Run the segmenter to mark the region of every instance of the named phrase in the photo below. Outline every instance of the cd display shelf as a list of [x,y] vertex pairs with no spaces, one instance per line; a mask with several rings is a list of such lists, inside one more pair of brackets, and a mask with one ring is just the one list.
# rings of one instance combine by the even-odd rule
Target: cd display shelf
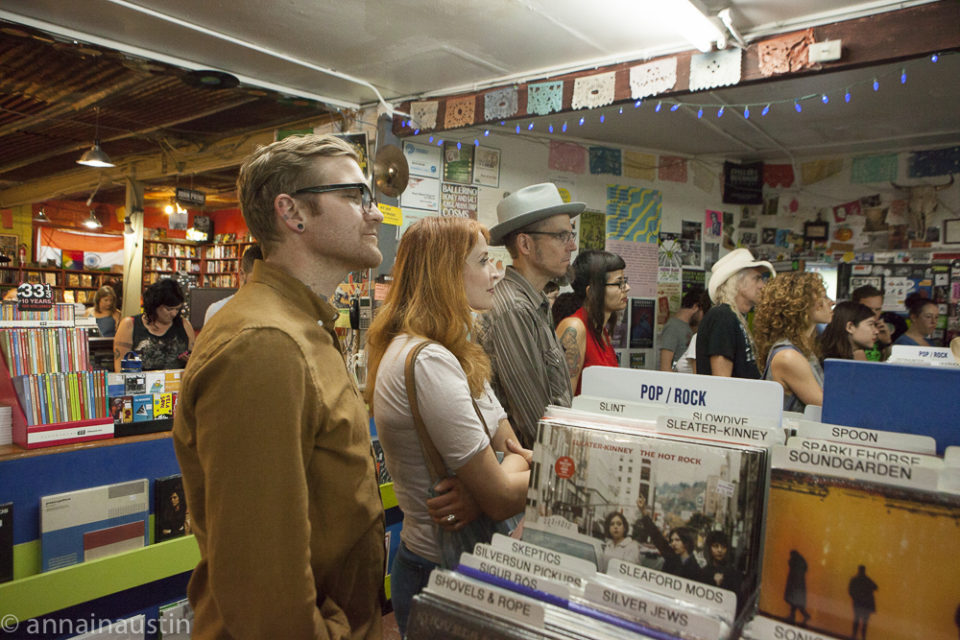
[[145,239],[143,258],[143,281],[145,287],[163,277],[172,276],[178,273],[186,273],[197,277],[197,287],[237,287],[236,275],[243,252],[254,243],[247,241],[198,245],[191,242],[166,239]]
[[[113,421],[109,416],[74,421],[29,425],[18,395],[14,387],[12,377],[5,358],[0,354],[0,403],[11,406],[13,438],[15,443],[24,448],[30,449],[74,442],[108,439],[113,437]],[[71,313],[64,319],[43,320],[39,319],[0,321],[0,330],[14,328],[43,328],[62,327],[73,328],[75,324]],[[31,316],[48,315],[53,318],[56,314],[45,312],[31,314]],[[69,305],[67,309],[73,310]]]
[[54,292],[54,302],[65,302],[65,292],[72,292],[74,302],[93,304],[96,289],[117,280],[122,282],[123,274],[119,272],[98,270],[79,270],[54,267],[8,266],[0,266],[0,295],[24,282],[37,283],[49,283]]
[[[145,546],[141,548],[47,572],[41,572],[41,547],[39,525],[41,496],[142,478],[149,478],[152,504],[153,479],[180,473],[170,432],[162,432],[137,436],[67,445],[35,450],[25,450],[12,445],[0,446],[0,503],[14,503],[14,580],[0,584],[1,614],[16,616],[23,629],[25,621],[37,618],[91,618],[121,617],[184,597],[187,579],[200,558],[194,536],[190,535]],[[399,511],[392,484],[384,484],[379,487],[388,523],[399,518]],[[152,543],[155,514],[151,513],[149,528]],[[385,584],[387,598],[390,593],[389,575]]]

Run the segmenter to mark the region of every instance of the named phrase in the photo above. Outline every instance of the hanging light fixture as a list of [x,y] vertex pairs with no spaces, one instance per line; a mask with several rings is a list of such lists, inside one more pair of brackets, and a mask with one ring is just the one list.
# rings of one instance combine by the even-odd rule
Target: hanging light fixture
[[44,209],[40,209],[33,217],[33,221],[41,223],[49,223],[50,219],[46,215]]
[[102,224],[97,217],[93,209],[90,209],[89,213],[89,217],[81,223],[86,227],[93,229],[102,227]]
[[115,167],[108,155],[102,149],[100,145],[99,132],[99,106],[96,109],[96,117],[95,140],[94,145],[81,156],[76,162],[82,165],[94,167]]

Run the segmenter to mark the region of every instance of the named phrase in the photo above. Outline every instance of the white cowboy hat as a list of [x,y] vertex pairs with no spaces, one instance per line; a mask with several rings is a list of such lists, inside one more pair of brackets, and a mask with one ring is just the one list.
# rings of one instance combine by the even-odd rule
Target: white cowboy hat
[[500,202],[497,207],[498,224],[490,228],[491,245],[502,245],[504,237],[510,233],[538,221],[560,214],[567,214],[572,218],[580,214],[586,207],[585,203],[579,202],[564,203],[556,186],[550,182],[525,187],[509,195]]
[[739,248],[732,251],[716,262],[712,267],[708,287],[710,298],[716,304],[718,290],[729,278],[744,269],[756,268],[761,267],[769,270],[771,275],[776,275],[775,271],[771,263],[767,261],[757,261],[748,249]]

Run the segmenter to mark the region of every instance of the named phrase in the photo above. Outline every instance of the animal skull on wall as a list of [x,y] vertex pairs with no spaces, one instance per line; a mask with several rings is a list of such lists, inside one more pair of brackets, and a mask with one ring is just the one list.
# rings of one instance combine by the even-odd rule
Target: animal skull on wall
[[925,238],[927,217],[937,210],[938,202],[937,192],[953,185],[955,176],[951,175],[950,182],[940,185],[934,185],[926,184],[910,186],[905,186],[890,182],[893,187],[908,191],[909,223],[909,228],[917,238]]

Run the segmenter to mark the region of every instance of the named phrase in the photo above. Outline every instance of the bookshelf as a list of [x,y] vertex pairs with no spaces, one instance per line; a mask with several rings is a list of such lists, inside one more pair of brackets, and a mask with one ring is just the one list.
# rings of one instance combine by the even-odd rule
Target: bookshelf
[[96,270],[77,270],[54,267],[8,266],[0,266],[0,294],[5,294],[9,289],[16,288],[21,282],[46,283],[51,284],[56,302],[70,302],[69,297],[73,297],[73,302],[92,304],[98,288],[116,281],[122,282],[123,274],[119,272]]
[[198,245],[187,241],[153,239],[144,241],[143,268],[143,283],[145,287],[163,277],[169,277],[184,273],[195,277],[198,287],[220,287],[233,288],[237,286],[236,275],[243,252],[254,242],[245,241]]

